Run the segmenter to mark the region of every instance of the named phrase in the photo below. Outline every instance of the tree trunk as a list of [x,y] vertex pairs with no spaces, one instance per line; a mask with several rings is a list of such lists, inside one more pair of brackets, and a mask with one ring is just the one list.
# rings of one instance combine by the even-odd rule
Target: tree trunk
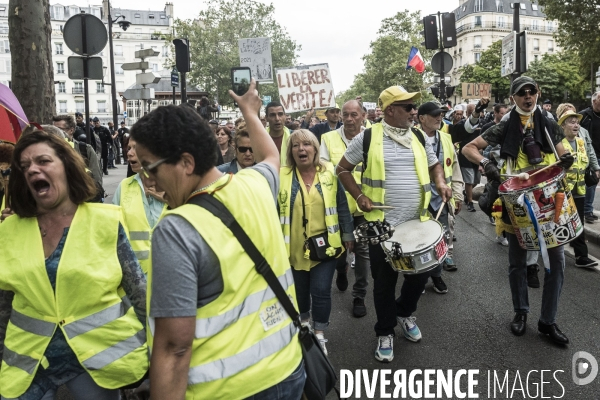
[[49,9],[49,0],[9,0],[8,14],[9,30],[9,40],[11,52],[12,90],[21,104],[25,113],[30,121],[41,123],[50,123],[56,109],[51,39],[51,23]]

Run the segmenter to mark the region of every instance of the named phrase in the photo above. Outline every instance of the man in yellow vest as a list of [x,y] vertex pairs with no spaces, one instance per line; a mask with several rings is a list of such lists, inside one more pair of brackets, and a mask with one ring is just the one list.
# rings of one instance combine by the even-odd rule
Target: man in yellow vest
[[269,125],[266,129],[275,144],[280,156],[280,165],[284,166],[286,162],[287,143],[290,135],[290,130],[285,126],[286,114],[282,104],[276,101],[269,102],[265,108],[266,118],[269,124]]
[[[431,181],[435,182],[437,190],[443,201],[449,201],[453,192],[445,183],[444,172],[430,144],[410,130],[413,124],[410,112],[416,108],[414,102],[420,98],[420,92],[410,93],[400,87],[392,86],[381,92],[378,103],[384,113],[383,120],[354,138],[339,163],[336,170],[343,185],[355,200],[362,211],[367,221],[385,220],[393,226],[415,219],[425,221],[430,218],[428,208],[431,195]],[[395,299],[395,291],[398,274],[387,262],[381,245],[369,245],[370,264],[374,283],[373,295],[377,319],[375,326],[378,343],[374,357],[381,362],[391,362],[394,357],[393,348],[394,328],[399,323],[406,339],[417,343],[422,337],[413,315],[430,273],[405,275],[400,297]],[[362,178],[362,190],[357,184],[351,172],[361,162],[367,163]],[[395,207],[387,213],[372,207],[383,205]]]
[[170,207],[155,227],[152,237],[152,267],[148,274],[149,342],[151,349],[151,368],[150,377],[151,395],[153,400],[210,399],[301,399],[305,377],[297,329],[242,246],[230,230],[212,213],[194,202],[196,196],[213,196],[228,209],[271,267],[286,293],[297,308],[295,287],[276,207],[279,167],[279,155],[275,145],[260,122],[258,113],[262,104],[253,79],[249,90],[242,98],[229,93],[239,105],[246,122],[254,155],[259,164],[244,169],[235,174],[224,174],[217,169],[216,137],[194,109],[172,105],[159,107],[143,117],[132,127],[131,136],[136,142],[136,152],[149,185],[155,185],[157,191],[164,191],[164,196]]
[[433,215],[437,215],[439,208],[443,207],[438,220],[444,226],[449,238],[449,247],[447,259],[430,273],[436,293],[444,294],[448,291],[447,286],[441,277],[443,265],[446,270],[457,270],[456,265],[453,260],[453,243],[452,236],[453,232],[450,228],[449,216],[454,216],[460,212],[463,199],[463,193],[464,184],[460,168],[455,153],[455,149],[450,135],[439,131],[444,111],[439,105],[433,102],[427,102],[419,107],[418,113],[421,129],[426,136],[426,140],[431,144],[438,160],[443,167],[446,184],[451,185],[453,197],[448,203],[444,203],[434,187],[431,188],[432,194],[429,210]]
[[[359,100],[350,100],[342,106],[342,118],[344,125],[337,129],[324,134],[321,139],[320,155],[321,159],[331,162],[334,166],[338,164],[352,140],[363,130],[362,122],[366,114]],[[355,281],[352,292],[353,300],[353,316],[359,318],[365,316],[367,311],[364,301],[367,292],[369,265],[369,255],[368,244],[361,242],[356,242],[354,248],[354,269]],[[340,291],[345,291],[348,285],[346,256],[338,257],[336,285]],[[362,212],[357,208],[354,198],[346,191],[349,209],[354,217],[354,227],[366,222]],[[353,172],[356,183],[360,184],[362,165]]]
[[[507,117],[497,124],[488,129],[462,149],[463,154],[472,162],[482,166],[489,181],[500,182],[500,172],[498,167],[480,154],[479,150],[491,146],[501,145],[499,165],[503,173],[518,174],[557,161],[552,148],[553,144],[560,159],[560,166],[568,170],[574,162],[573,156],[565,151],[561,142],[564,137],[563,129],[554,121],[546,119],[536,105],[539,91],[538,84],[530,77],[522,76],[515,79],[511,86],[511,100],[516,104]],[[556,323],[556,315],[564,278],[565,259],[563,245],[547,250],[550,265],[546,265],[542,297],[541,314],[538,323],[538,331],[549,336],[556,344],[565,345],[569,343],[569,339],[559,329]],[[527,251],[521,248],[515,234],[507,233],[509,245],[509,279],[515,315],[510,327],[514,335],[520,336],[525,333],[529,307],[527,283]],[[511,224],[506,211],[501,218],[507,225]],[[526,142],[525,137],[532,140]]]

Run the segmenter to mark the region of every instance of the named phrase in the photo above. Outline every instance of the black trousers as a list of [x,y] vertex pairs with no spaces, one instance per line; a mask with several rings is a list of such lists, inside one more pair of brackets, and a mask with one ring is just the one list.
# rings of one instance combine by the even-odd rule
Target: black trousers
[[[571,246],[573,247],[576,258],[581,257],[588,257],[588,250],[585,239],[585,232],[582,232],[577,238],[570,242]],[[585,197],[574,197],[576,207],[583,226],[585,224],[584,207]]]
[[101,156],[103,172],[107,174],[108,173],[107,168],[108,170],[108,153],[107,155],[103,155]]

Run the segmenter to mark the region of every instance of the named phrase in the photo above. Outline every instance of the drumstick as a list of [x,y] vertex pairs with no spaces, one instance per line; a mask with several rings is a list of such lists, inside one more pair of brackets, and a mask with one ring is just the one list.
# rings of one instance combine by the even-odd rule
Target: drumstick
[[443,201],[443,202],[439,209],[435,218],[436,222],[437,221],[446,203],[446,201]]
[[530,176],[528,173],[524,172],[525,173],[520,173],[516,175],[514,174],[501,174],[501,176],[508,177],[517,177],[521,180],[528,180]]
[[534,171],[528,175],[531,177],[541,172],[550,168],[551,167],[558,165],[560,162],[561,161],[556,161],[558,162],[553,163],[542,168]]
[[385,205],[379,206],[374,205],[373,204],[372,209],[387,210],[392,210],[396,208],[392,206],[383,206]]

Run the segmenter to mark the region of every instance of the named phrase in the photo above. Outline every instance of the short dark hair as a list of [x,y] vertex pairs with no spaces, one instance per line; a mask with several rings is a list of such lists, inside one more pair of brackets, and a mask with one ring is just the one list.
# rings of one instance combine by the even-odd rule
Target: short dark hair
[[505,104],[499,103],[501,104],[496,104],[493,109],[494,112],[497,113],[503,108],[507,108],[509,107]]
[[159,157],[167,159],[166,163],[173,164],[179,161],[183,153],[188,153],[192,155],[195,161],[194,173],[201,176],[205,175],[217,162],[217,145],[216,136],[203,118],[192,107],[168,105],[159,107],[141,118],[132,126],[130,134],[137,144],[144,146],[153,154]]
[[73,129],[73,131],[76,127],[76,123],[74,119],[71,115],[65,114],[61,114],[63,115],[57,115],[52,117],[52,122],[57,122],[64,121],[66,125],[66,129],[68,130]]
[[233,138],[232,131],[228,128],[225,126],[218,126],[215,132],[217,134],[221,131],[225,132],[228,136],[229,137],[228,142],[230,145],[232,142]]
[[45,143],[53,149],[64,165],[70,200],[78,205],[95,197],[97,193],[95,182],[91,176],[86,172],[86,167],[83,158],[70,146],[66,140],[43,130],[36,130],[20,138],[15,147],[11,167],[11,174],[9,182],[7,203],[14,212],[21,217],[33,217],[37,215],[37,205],[30,191],[20,164],[21,154],[30,146],[41,143]]
[[[265,108],[265,115],[269,116],[268,115],[269,111],[269,108],[283,107],[283,106],[280,102],[276,101],[272,101],[268,103]],[[285,110],[284,108],[284,112],[285,114]]]

